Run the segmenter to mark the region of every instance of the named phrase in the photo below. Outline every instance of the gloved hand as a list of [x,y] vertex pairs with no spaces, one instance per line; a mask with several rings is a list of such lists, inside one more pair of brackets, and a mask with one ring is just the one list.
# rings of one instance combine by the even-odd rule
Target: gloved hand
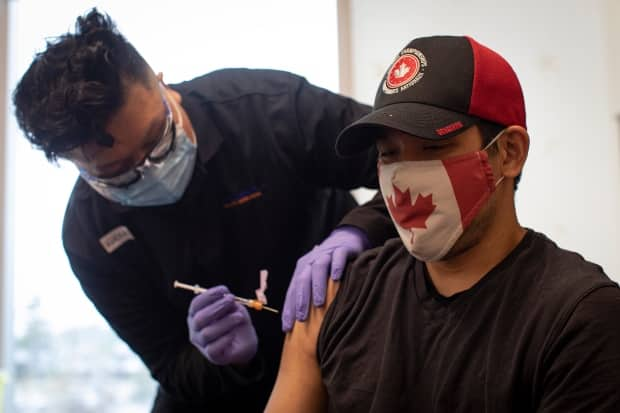
[[347,260],[358,255],[369,247],[370,243],[366,235],[361,229],[351,226],[343,226],[336,229],[319,245],[298,260],[296,267],[287,292],[282,315],[282,328],[284,332],[290,331],[296,319],[302,321],[307,320],[310,303],[310,295],[312,294],[314,306],[318,307],[324,305],[327,289],[327,283],[330,272],[332,280],[339,280],[345,267]]
[[241,304],[235,301],[226,286],[218,286],[209,289],[193,298],[189,308],[187,320],[190,334],[190,340],[211,363],[218,365],[241,364],[249,362],[254,356],[257,350],[258,340],[247,309]]

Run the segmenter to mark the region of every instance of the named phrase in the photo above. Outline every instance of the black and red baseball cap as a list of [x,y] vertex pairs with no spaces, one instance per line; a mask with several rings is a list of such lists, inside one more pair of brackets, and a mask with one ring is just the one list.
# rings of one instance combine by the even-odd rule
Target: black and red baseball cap
[[437,140],[453,137],[481,120],[504,126],[519,125],[526,128],[525,104],[520,83],[514,71],[506,60],[497,53],[467,36],[434,36],[414,39],[402,49],[383,77],[377,92],[372,112],[345,128],[338,137],[335,150],[342,156],[353,155],[371,146],[377,137],[377,128],[390,127],[426,139]]

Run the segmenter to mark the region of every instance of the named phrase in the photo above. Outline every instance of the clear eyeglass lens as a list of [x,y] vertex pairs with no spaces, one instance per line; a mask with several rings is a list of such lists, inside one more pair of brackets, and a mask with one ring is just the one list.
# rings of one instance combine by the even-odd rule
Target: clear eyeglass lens
[[142,176],[143,170],[149,166],[151,162],[158,162],[164,159],[172,149],[174,139],[176,134],[172,113],[168,103],[164,97],[163,100],[166,110],[166,123],[163,134],[155,146],[151,151],[143,163],[117,176],[106,178],[99,178],[91,175],[84,170],[80,169],[80,174],[87,180],[99,185],[114,187],[126,187],[138,181]]
[[153,161],[157,161],[163,159],[168,153],[170,149],[172,142],[174,134],[172,117],[167,118],[165,130],[163,135],[149,154],[148,158]]

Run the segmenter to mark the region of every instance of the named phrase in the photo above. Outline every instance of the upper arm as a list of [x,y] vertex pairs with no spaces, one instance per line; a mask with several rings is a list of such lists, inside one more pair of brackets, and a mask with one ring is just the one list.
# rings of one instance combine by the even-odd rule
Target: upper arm
[[339,283],[329,280],[326,303],[323,307],[311,307],[308,319],[304,322],[296,321],[290,333],[286,335],[277,379],[266,409],[266,413],[286,413],[290,412],[307,413],[319,413],[327,410],[327,395],[322,382],[321,374],[316,354],[316,348],[319,331],[325,314],[336,294]]
[[542,396],[539,409],[539,413],[580,412],[612,413],[620,411],[620,292],[617,287],[603,287],[592,292],[579,303],[561,333],[545,356],[544,376],[542,386]]

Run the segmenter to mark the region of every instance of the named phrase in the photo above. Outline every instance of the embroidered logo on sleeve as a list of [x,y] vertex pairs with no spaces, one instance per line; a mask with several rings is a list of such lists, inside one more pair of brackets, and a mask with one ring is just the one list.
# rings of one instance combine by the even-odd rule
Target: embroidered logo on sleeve
[[233,196],[229,201],[224,204],[224,208],[228,209],[242,205],[248,202],[260,197],[264,194],[260,190],[255,187],[251,187],[251,188]]
[[133,235],[126,226],[118,226],[100,238],[99,241],[102,246],[107,253],[111,253],[113,252],[125,243],[130,240],[134,240],[135,239]]

